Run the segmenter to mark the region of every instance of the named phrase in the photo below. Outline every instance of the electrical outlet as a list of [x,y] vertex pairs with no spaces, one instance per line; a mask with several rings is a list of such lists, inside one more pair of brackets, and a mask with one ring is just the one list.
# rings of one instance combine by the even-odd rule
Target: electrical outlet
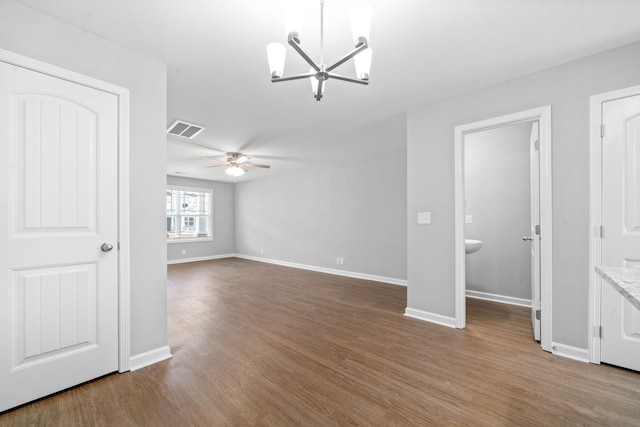
[[188,252],[187,251],[186,249],[182,249],[181,252],[182,255],[184,255]]
[[265,253],[264,252],[264,248],[261,248],[260,251],[261,254]]
[[431,212],[418,212],[418,224],[430,224],[431,222]]
[[340,257],[336,258],[336,263],[340,265],[343,265],[344,263],[344,259],[343,257]]

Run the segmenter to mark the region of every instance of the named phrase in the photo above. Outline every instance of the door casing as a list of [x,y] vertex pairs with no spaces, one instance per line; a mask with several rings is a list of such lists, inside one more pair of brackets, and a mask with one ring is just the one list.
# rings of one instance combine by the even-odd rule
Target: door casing
[[595,272],[595,266],[599,265],[602,258],[602,239],[599,228],[602,224],[602,138],[601,134],[602,116],[602,103],[632,96],[640,95],[640,85],[596,95],[590,97],[590,218],[589,225],[590,240],[589,275],[589,292],[588,341],[589,363],[601,364],[601,343],[600,339],[601,313],[601,277]]
[[118,97],[118,247],[118,338],[118,372],[130,371],[130,273],[129,220],[129,90],[100,80],[11,52],[0,48],[0,61],[68,81],[113,94]]
[[543,311],[543,321],[541,325],[541,347],[547,351],[552,351],[552,209],[551,114],[551,105],[533,109],[463,125],[455,127],[455,257],[455,327],[461,329],[466,328],[466,293],[464,228],[465,204],[464,163],[464,136],[467,134],[518,123],[539,121],[540,154],[540,224],[542,237],[540,241],[541,291],[541,307]]

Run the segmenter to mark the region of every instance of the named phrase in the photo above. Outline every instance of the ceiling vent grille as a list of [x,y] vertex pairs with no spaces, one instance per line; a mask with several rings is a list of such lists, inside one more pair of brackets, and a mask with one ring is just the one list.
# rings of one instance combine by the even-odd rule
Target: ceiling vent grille
[[183,137],[188,139],[192,139],[202,131],[205,129],[205,127],[185,122],[180,120],[176,120],[167,130],[167,133],[173,135]]

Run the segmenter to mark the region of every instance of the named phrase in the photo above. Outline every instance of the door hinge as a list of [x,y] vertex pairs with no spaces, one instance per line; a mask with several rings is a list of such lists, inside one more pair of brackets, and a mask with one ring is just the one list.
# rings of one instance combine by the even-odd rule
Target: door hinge
[[534,143],[534,149],[537,151],[541,150],[540,149],[540,140],[536,140]]
[[602,336],[602,326],[594,326],[593,329],[593,336],[596,338],[601,338]]
[[120,250],[120,242],[117,242],[117,250]]
[[535,312],[535,316],[536,320],[541,320],[541,309],[537,309]]
[[535,233],[536,235],[540,235],[541,232],[540,225],[535,225]]
[[604,124],[601,124],[600,132],[601,138],[603,138],[605,134],[605,128]]
[[603,239],[605,236],[605,228],[602,224],[601,226],[600,224],[598,232],[600,238]]

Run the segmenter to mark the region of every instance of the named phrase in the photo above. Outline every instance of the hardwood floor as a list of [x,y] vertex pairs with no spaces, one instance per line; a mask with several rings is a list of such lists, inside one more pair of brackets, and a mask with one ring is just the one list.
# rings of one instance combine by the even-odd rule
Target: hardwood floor
[[83,426],[104,425],[127,426],[220,426],[224,425],[303,426],[350,425],[470,425],[474,426],[527,425],[600,425],[605,426],[640,425],[640,374],[606,365],[585,364],[548,354],[533,340],[528,309],[469,299],[467,329],[460,331],[405,317],[406,288],[237,259],[219,260],[170,266],[168,289],[169,342],[174,358],[137,371],[105,377],[0,415],[1,426]]

